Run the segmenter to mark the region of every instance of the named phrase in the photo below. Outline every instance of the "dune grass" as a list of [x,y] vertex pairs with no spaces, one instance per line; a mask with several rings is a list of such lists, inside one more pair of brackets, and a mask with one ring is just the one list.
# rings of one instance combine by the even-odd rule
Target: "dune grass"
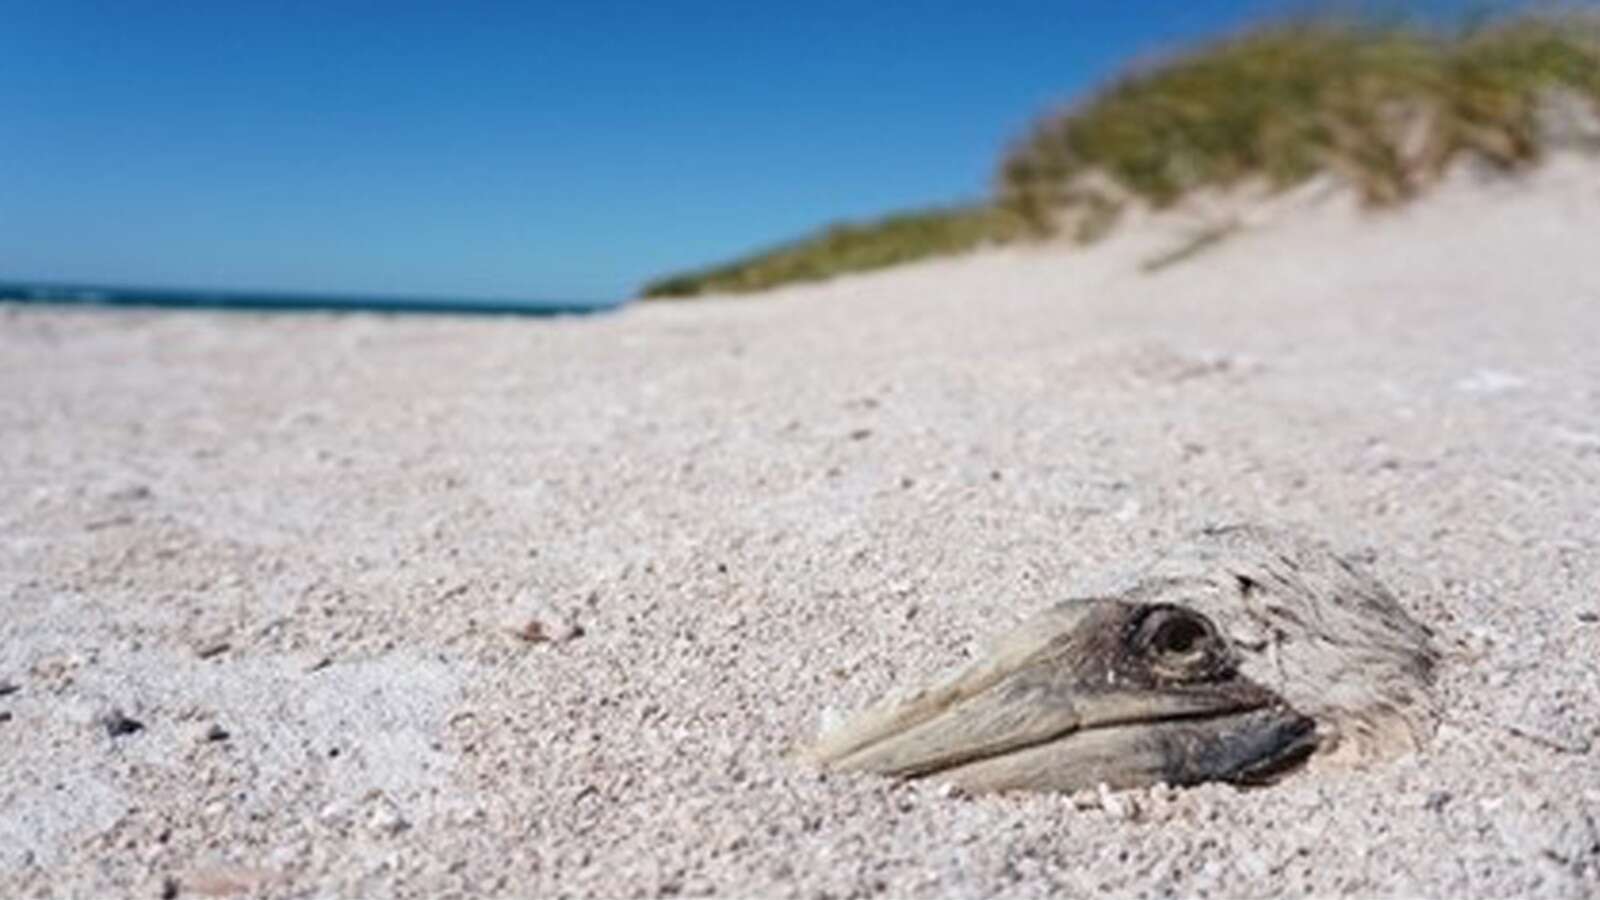
[[744,292],[968,250],[978,245],[1060,233],[1085,241],[1104,235],[1131,202],[1164,209],[1196,189],[1227,187],[1255,179],[1282,190],[1322,172],[1336,172],[1374,206],[1403,202],[1423,190],[1460,157],[1472,156],[1509,171],[1536,162],[1552,130],[1547,114],[1557,100],[1577,104],[1600,117],[1600,17],[1575,13],[1552,17],[1523,17],[1447,32],[1411,26],[1309,21],[1263,27],[1130,71],[1069,108],[1044,116],[1001,159],[993,199],[981,206],[895,215],[872,223],[836,225],[814,236],[720,266],[664,278],[645,285],[644,297],[681,297],[710,292]]
[[1348,179],[1370,204],[1391,204],[1414,196],[1459,157],[1470,153],[1506,170],[1535,161],[1542,145],[1541,110],[1552,91],[1562,90],[1600,106],[1600,39],[1594,21],[1574,16],[1561,19],[1522,19],[1446,36],[1413,28],[1304,23],[1257,30],[1124,77],[1082,105],[1042,119],[1002,162],[997,201],[1039,232],[1053,231],[1076,210],[1119,207],[1134,198],[1161,209],[1197,188],[1227,186],[1258,177],[1281,189],[1329,169]]
[[987,205],[926,210],[893,215],[873,222],[836,224],[817,234],[722,265],[663,278],[646,284],[642,292],[644,297],[661,298],[685,297],[714,292],[751,292],[790,282],[821,280],[843,272],[867,271],[927,257],[963,252],[983,244],[1010,240],[1022,234],[1025,226],[1006,211]]

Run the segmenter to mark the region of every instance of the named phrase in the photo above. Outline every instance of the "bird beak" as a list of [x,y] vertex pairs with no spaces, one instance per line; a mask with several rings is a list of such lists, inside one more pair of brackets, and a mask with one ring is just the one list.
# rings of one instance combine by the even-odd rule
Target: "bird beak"
[[905,698],[883,703],[829,734],[801,755],[828,768],[911,778],[930,777],[976,792],[1027,790],[1071,792],[1101,784],[1125,789],[1162,782],[1179,785],[1215,780],[1242,782],[1266,780],[1306,757],[1316,745],[1315,725],[1269,690],[1239,675],[1230,644],[1199,613],[1171,604],[1141,605],[1111,599],[1061,604],[1004,638],[980,661]]

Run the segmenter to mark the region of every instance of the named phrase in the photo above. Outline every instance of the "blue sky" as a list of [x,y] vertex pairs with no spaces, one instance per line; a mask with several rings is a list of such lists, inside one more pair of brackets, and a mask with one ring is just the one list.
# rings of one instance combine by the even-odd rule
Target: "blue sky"
[[[652,275],[739,255],[832,221],[982,197],[1000,153],[1037,115],[1111,75],[1131,60],[1289,10],[1290,4],[1234,0],[1158,0],[1142,3],[655,3],[123,2],[0,2],[0,278],[228,288],[577,300],[620,299]],[[1438,12],[1487,4],[1433,0],[1393,7]]]

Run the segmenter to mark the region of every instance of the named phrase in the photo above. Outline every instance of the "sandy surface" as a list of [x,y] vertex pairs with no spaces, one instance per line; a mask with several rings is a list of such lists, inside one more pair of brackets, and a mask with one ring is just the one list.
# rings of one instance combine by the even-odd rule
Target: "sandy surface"
[[[1175,240],[1174,221],[1145,223],[1088,252],[999,251],[760,297],[644,307],[591,319],[513,320],[194,314],[0,308],[0,685],[0,836],[0,895],[524,896],[933,896],[1370,894],[1594,897],[1600,873],[1600,168],[1561,159],[1527,180],[1482,187],[1465,176],[1422,205],[1363,223],[1337,197],[1252,229],[1190,261],[1147,276],[1137,265]],[[1427,753],[1368,772],[1303,773],[1267,790],[1218,786],[1123,796],[1105,810],[1056,796],[965,797],[869,777],[823,776],[783,757],[823,716],[961,660],[983,638],[1205,524],[1233,521],[1282,523],[1314,533],[1362,561],[1440,636],[1445,721]],[[111,736],[114,711],[143,729]],[[550,641],[513,634],[534,621]]]

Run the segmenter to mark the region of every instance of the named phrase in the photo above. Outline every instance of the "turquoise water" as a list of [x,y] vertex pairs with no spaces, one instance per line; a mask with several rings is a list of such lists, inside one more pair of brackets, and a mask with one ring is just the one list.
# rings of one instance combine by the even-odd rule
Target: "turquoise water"
[[614,309],[626,302],[573,302],[537,299],[504,299],[362,295],[331,293],[193,289],[29,282],[0,280],[0,302],[11,302],[105,306],[264,311],[365,311],[389,313],[545,316],[595,313]]

